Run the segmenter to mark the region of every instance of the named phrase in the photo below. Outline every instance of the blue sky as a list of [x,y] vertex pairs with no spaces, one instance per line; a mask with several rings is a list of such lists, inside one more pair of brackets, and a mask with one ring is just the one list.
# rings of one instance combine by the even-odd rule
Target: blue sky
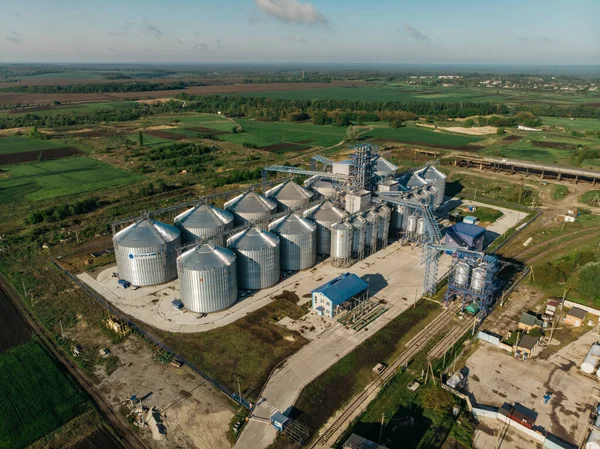
[[600,64],[600,0],[506,0],[501,2],[488,0],[380,0],[159,0],[0,0],[0,62],[352,62],[415,63]]

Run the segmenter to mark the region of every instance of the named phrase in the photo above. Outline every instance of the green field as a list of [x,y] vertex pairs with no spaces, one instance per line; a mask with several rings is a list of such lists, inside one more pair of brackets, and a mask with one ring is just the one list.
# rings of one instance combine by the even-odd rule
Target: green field
[[37,342],[31,342],[17,347],[5,353],[0,353],[0,449],[17,449],[25,447],[62,425],[88,408],[89,404],[84,393],[76,383],[67,377]]
[[25,136],[12,135],[5,137],[0,137],[0,154],[9,154],[34,151],[38,151],[56,148],[62,148],[68,145],[58,143],[48,140],[31,139]]
[[[331,146],[340,142],[344,137],[346,133],[346,128],[335,127],[331,126],[318,126],[311,123],[269,122],[264,122],[247,119],[236,119],[236,122],[243,128],[244,132],[237,134],[218,135],[220,140],[241,144],[245,142],[260,146],[265,146],[285,142],[290,142],[294,143],[303,141],[307,141],[305,145],[314,146]],[[214,126],[205,125],[209,128]]]
[[591,119],[579,118],[575,119],[555,117],[541,117],[543,124],[549,126],[562,127],[566,130],[585,131],[600,131],[600,119]]
[[404,142],[408,143],[438,145],[450,149],[478,142],[482,140],[480,137],[476,137],[464,135],[456,135],[433,131],[428,129],[413,127],[404,127],[400,128],[376,128],[364,136],[365,140],[370,138]]
[[[143,140],[144,146],[147,146],[153,148],[159,147],[167,145],[170,145],[174,142],[171,140],[165,139],[153,136],[143,133]],[[132,141],[138,143],[139,139],[138,134],[129,134],[126,138]]]
[[47,161],[6,166],[2,167],[8,174],[8,178],[0,180],[0,204],[5,204],[24,199],[35,201],[45,200],[75,194],[83,194],[89,192],[131,183],[143,178],[139,175],[120,169],[99,161],[81,157]]
[[18,117],[29,113],[39,115],[54,114],[85,113],[92,112],[97,110],[116,109],[130,109],[134,108],[139,104],[134,101],[124,101],[120,102],[103,102],[89,103],[74,105],[60,105],[56,107],[45,110],[31,111],[24,110],[19,112],[14,112],[10,113],[7,111],[0,111],[0,114],[12,117]]
[[[591,190],[586,192],[579,198],[579,202],[591,205],[591,203],[595,201],[596,197],[600,200],[600,190]],[[599,204],[595,204],[596,206],[600,206],[600,202]]]

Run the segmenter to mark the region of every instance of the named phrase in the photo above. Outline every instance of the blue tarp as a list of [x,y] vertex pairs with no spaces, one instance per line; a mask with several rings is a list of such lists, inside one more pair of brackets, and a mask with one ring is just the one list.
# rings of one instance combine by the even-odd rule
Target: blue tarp
[[333,305],[336,306],[346,301],[368,289],[368,284],[353,273],[346,273],[341,275],[312,291],[312,293],[321,293],[331,300]]

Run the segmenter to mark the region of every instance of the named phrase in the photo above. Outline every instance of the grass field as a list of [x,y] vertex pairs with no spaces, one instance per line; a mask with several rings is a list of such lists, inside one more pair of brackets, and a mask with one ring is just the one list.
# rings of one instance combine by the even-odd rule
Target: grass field
[[569,118],[553,117],[541,117],[543,124],[549,126],[562,127],[566,130],[585,131],[600,131],[600,120],[596,119],[589,119],[581,118],[573,119]]
[[364,136],[365,139],[379,139],[427,145],[427,144],[445,147],[446,148],[460,147],[483,140],[479,137],[461,135],[457,135],[431,131],[426,129],[414,127],[392,128],[381,128],[376,128]]
[[[600,190],[591,190],[586,192],[579,198],[580,203],[581,202],[590,205],[596,198],[597,196],[600,201]],[[599,204],[595,204],[596,206],[600,206],[600,202]]]
[[[218,136],[220,140],[241,144],[245,142],[251,143],[260,146],[266,146],[284,142],[299,142],[306,141],[306,145],[313,146],[331,146],[340,142],[344,137],[346,132],[346,128],[329,126],[318,126],[311,123],[269,122],[264,122],[247,119],[236,119],[236,122],[244,129],[244,133],[221,135]],[[209,124],[205,126],[215,128]]]
[[558,184],[556,184],[552,186],[552,188],[551,195],[553,200],[559,200],[565,197],[569,192],[569,190],[567,186]]
[[56,114],[60,113],[64,114],[75,113],[83,113],[92,112],[97,110],[114,109],[130,109],[135,108],[138,104],[133,101],[124,101],[120,102],[106,102],[88,103],[76,105],[61,105],[54,107],[50,107],[47,109],[39,109],[30,111],[24,110],[21,112],[14,112],[10,113],[7,111],[0,111],[0,115],[4,115],[16,117],[29,113],[41,115],[50,114]]
[[[169,145],[173,143],[173,141],[153,136],[143,133],[143,139],[144,145],[153,148],[160,147],[165,145]],[[138,141],[138,134],[130,134],[126,136],[128,139],[137,143]]]
[[45,200],[75,194],[82,194],[102,189],[131,183],[144,178],[138,175],[112,166],[99,161],[80,157],[51,161],[46,161],[6,166],[2,167],[9,175],[7,179],[0,179],[0,204],[5,204],[24,199],[35,201]]
[[17,449],[25,447],[57,428],[89,407],[87,399],[77,384],[65,375],[38,343],[34,341],[17,347],[6,353],[0,354],[0,449]]
[[10,154],[23,152],[36,151],[65,147],[66,145],[47,140],[31,139],[25,136],[15,135],[4,137],[0,137],[0,154]]

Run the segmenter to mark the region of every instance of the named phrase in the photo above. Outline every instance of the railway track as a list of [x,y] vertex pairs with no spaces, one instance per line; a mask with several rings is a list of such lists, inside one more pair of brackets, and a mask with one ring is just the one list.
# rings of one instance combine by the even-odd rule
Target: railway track
[[586,229],[582,230],[576,231],[556,237],[540,243],[530,248],[528,248],[524,251],[515,255],[517,257],[526,261],[527,261],[526,255],[530,254],[539,249],[546,246],[559,241],[563,239],[581,234],[585,234],[585,237],[591,237],[595,235],[600,235],[600,231],[594,231],[590,229]]
[[542,252],[527,260],[527,262],[530,266],[538,260],[544,257],[550,253],[579,241],[596,236],[600,236],[600,231],[579,237],[575,239],[570,240],[559,245],[553,246],[552,248]]
[[335,442],[335,435],[341,428],[345,429],[352,419],[354,414],[370,401],[370,396],[375,393],[390,379],[395,375],[398,369],[409,362],[427,343],[433,337],[445,328],[452,320],[455,314],[461,308],[461,303],[457,302],[444,311],[439,315],[424,329],[420,332],[410,341],[406,345],[406,350],[383,372],[381,376],[370,384],[347,406],[343,412],[332,424],[309,448],[314,449],[320,447],[328,447]]
[[434,359],[442,357],[446,351],[460,339],[472,326],[476,319],[475,315],[470,317],[464,320],[460,325],[456,326],[447,334],[443,337],[441,341],[437,343],[435,347],[427,354],[427,360],[430,361]]

